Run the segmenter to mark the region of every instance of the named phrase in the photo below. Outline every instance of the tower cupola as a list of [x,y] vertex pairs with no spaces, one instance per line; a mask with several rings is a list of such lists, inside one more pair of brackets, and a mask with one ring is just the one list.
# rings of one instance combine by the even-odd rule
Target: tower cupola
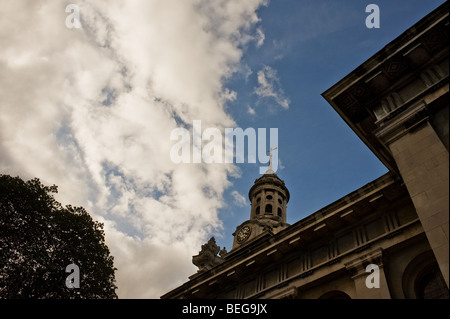
[[284,181],[279,178],[273,171],[270,164],[267,172],[255,181],[248,194],[251,205],[250,219],[238,226],[234,234],[233,249],[240,247],[265,232],[269,232],[271,234],[275,234],[290,225],[286,223],[286,216],[287,206],[290,196],[289,191],[285,185]]
[[285,223],[286,221],[286,210],[290,195],[289,192],[284,183],[275,173],[268,174],[266,173],[255,181],[249,192],[249,198],[251,205],[250,219],[267,219],[267,218],[279,221]]

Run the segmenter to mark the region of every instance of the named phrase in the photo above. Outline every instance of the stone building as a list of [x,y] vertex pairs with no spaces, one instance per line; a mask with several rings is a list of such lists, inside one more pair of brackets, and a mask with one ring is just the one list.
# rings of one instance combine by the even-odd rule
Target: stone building
[[256,180],[249,192],[251,207],[250,218],[237,227],[231,252],[220,251],[213,237],[192,260],[200,269],[184,284],[165,294],[161,298],[293,298],[297,299],[328,298],[449,298],[449,42],[449,6],[446,2],[417,23],[325,92],[323,96],[355,133],[389,169],[388,173],[292,225],[286,224],[287,205],[290,196],[287,185],[271,170]]

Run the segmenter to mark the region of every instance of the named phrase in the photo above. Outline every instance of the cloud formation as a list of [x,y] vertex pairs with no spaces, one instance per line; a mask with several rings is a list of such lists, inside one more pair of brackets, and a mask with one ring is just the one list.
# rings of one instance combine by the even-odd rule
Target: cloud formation
[[264,66],[261,70],[257,72],[257,78],[258,86],[254,88],[254,93],[261,99],[265,99],[274,100],[276,104],[284,109],[289,108],[290,102],[289,98],[286,97],[284,91],[281,86],[280,79],[278,78],[276,70],[268,66]]
[[[261,45],[265,35],[254,26],[259,20],[255,10],[266,2],[262,0],[234,1],[230,0],[136,1],[79,1],[81,29],[67,29],[65,4],[58,1],[22,1],[4,2],[0,8],[0,141],[0,173],[18,175],[25,179],[37,177],[45,184],[59,185],[58,200],[65,204],[84,206],[95,219],[105,223],[106,241],[115,260],[118,295],[122,298],[156,298],[185,281],[196,270],[190,260],[210,234],[222,228],[217,212],[223,205],[222,193],[230,184],[228,176],[237,172],[233,164],[173,164],[170,159],[170,130],[180,126],[190,127],[194,119],[200,119],[206,127],[234,127],[234,120],[224,111],[226,102],[236,98],[236,94],[225,87],[225,83],[239,68],[244,44],[251,42]],[[272,88],[279,81],[269,67],[261,75],[259,95],[274,97],[284,108],[290,103]]]
[[235,190],[230,193],[234,199],[235,204],[240,207],[244,207],[248,205],[246,198],[246,197],[239,193],[239,192]]

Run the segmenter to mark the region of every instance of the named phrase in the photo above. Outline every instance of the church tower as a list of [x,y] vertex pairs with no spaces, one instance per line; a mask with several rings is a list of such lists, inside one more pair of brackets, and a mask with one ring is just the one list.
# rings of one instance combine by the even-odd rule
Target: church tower
[[246,244],[263,233],[268,232],[274,234],[286,228],[289,224],[286,223],[286,210],[290,195],[288,190],[285,185],[284,181],[279,178],[271,168],[269,164],[269,168],[264,175],[257,179],[255,181],[249,192],[249,198],[251,205],[250,219],[239,225],[234,233],[233,250]]

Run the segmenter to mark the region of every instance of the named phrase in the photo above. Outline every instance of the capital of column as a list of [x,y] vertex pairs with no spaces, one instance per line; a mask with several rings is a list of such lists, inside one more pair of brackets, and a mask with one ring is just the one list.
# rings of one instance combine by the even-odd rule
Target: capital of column
[[428,110],[427,105],[424,101],[419,101],[414,104],[403,110],[399,109],[400,112],[393,117],[389,120],[385,122],[375,122],[380,127],[374,131],[375,136],[385,145],[387,146],[421,125],[426,122],[429,118],[429,114]]
[[355,279],[361,276],[367,276],[366,269],[367,265],[372,264],[376,264],[380,268],[382,268],[386,258],[383,254],[383,250],[380,248],[366,254],[362,255],[355,259],[351,261],[344,264],[345,268],[351,275],[351,279]]

